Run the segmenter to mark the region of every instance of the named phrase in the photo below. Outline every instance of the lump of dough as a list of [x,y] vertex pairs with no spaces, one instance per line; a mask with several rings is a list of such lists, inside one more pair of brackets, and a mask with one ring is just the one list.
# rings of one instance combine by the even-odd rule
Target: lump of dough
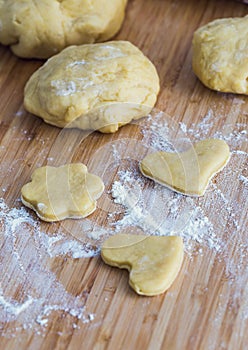
[[47,123],[61,127],[99,130],[103,132],[116,132],[120,126],[128,123],[133,119],[137,119],[148,114],[154,105],[159,91],[159,79],[155,67],[143,54],[137,47],[126,41],[114,41],[106,43],[72,46],[65,49],[57,55],[52,57],[39,69],[32,75],[25,88],[24,97],[24,106],[30,112],[44,119]]
[[0,3],[0,22],[1,26],[0,35],[0,42],[5,45],[10,45],[11,49],[17,56],[29,58],[47,58],[59,52],[66,47],[70,45],[77,45],[105,41],[115,35],[120,28],[124,17],[127,0],[41,0],[37,1],[31,0],[2,0]]
[[140,165],[140,169],[143,175],[154,180],[155,181],[180,193],[195,196],[200,196],[204,195],[210,179],[226,165],[230,157],[230,153],[229,148],[225,141],[217,139],[207,139],[198,142],[193,145],[187,151],[175,153],[165,152],[160,151],[155,153],[149,154],[143,159]]
[[160,294],[164,292],[172,285],[180,270],[183,260],[183,242],[181,237],[177,236],[150,236],[127,234],[117,234],[107,239],[104,243],[101,250],[101,256],[105,263],[114,266],[130,270],[129,284],[138,294],[143,295],[151,296]]
[[228,18],[216,20],[200,28],[195,32],[193,40],[193,70],[202,83],[211,89],[224,92],[229,92],[243,94],[248,94],[248,16],[241,18]]
[[91,214],[96,208],[96,201],[101,195],[104,189],[104,185],[102,181],[98,176],[88,173],[87,168],[84,164],[77,163],[57,167],[45,166],[35,170],[31,177],[31,181],[23,186],[21,192],[21,197],[23,204],[35,211],[36,213],[42,220],[50,222],[62,220],[68,218],[83,218]]

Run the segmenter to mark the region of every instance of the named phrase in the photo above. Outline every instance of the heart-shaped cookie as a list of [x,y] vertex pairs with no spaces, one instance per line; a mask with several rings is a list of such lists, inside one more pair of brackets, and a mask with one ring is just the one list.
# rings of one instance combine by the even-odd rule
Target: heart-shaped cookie
[[138,294],[143,295],[151,296],[160,294],[166,291],[171,285],[177,276],[182,264],[183,258],[183,242],[180,236],[150,236],[127,234],[118,234],[113,236],[112,236],[104,242],[101,252],[102,259],[109,265],[127,269],[130,271],[129,282],[130,285]]
[[34,210],[41,219],[49,222],[62,220],[68,218],[82,218],[91,214],[96,208],[96,201],[101,195],[104,189],[104,185],[102,181],[98,176],[88,173],[87,168],[84,164],[78,163],[70,164],[59,167],[44,166],[35,170],[31,177],[32,181],[23,186],[21,192],[22,196],[21,197],[23,204]]
[[165,152],[157,152],[146,156],[142,161],[140,165],[140,169],[143,175],[180,193],[195,196],[202,196],[205,192],[211,178],[226,165],[230,157],[229,147],[225,141],[217,139],[207,139],[196,143],[190,148],[184,152],[173,153]]

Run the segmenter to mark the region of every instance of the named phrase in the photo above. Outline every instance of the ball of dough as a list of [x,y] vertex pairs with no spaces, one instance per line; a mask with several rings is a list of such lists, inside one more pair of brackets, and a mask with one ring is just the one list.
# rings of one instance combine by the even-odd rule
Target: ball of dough
[[193,70],[203,84],[212,89],[224,92],[230,92],[242,94],[248,94],[248,16],[241,18],[229,18],[216,20],[200,28],[195,32],[193,40]]
[[148,114],[155,104],[157,95],[159,91],[159,79],[155,67],[143,54],[137,47],[126,41],[115,41],[107,43],[72,46],[67,48],[57,55],[52,57],[39,69],[32,75],[25,88],[24,95],[24,106],[30,112],[44,119],[47,123],[61,127],[99,130],[106,133],[118,131],[119,126],[129,123],[133,119],[137,119]]
[[29,58],[47,58],[59,52],[66,47],[70,45],[75,45],[105,41],[113,36],[119,30],[123,20],[127,0],[41,0],[37,1],[29,0],[0,0],[0,42],[5,45],[10,45],[12,50],[17,56]]

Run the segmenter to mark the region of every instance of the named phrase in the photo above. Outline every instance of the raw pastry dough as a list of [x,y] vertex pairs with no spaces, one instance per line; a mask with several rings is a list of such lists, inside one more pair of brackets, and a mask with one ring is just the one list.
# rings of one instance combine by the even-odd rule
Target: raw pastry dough
[[155,68],[137,47],[126,41],[115,41],[101,44],[93,44],[69,47],[47,61],[39,70],[34,73],[26,85],[24,103],[28,111],[43,118],[45,122],[61,127],[88,129],[99,130],[103,132],[116,132],[119,126],[129,123],[132,119],[136,119],[147,115],[155,104],[157,95],[159,91],[159,79]]
[[157,152],[146,156],[142,161],[140,165],[140,169],[143,175],[178,192],[189,195],[202,196],[205,192],[211,178],[225,166],[229,160],[230,154],[229,148],[225,141],[217,139],[208,139],[196,143],[185,152],[179,153]]
[[34,210],[41,219],[49,222],[62,220],[68,218],[82,218],[91,214],[96,208],[96,201],[101,195],[104,189],[104,185],[102,181],[98,176],[88,173],[87,168],[84,164],[78,163],[58,167],[44,166],[35,170],[31,178],[32,181],[23,186],[21,191],[23,204]]
[[13,52],[20,57],[26,57],[47,58],[57,53],[69,45],[75,45],[105,41],[113,36],[120,29],[124,16],[127,0],[59,0],[41,0],[37,1],[31,0],[2,0],[0,3],[0,22],[1,26],[0,35],[0,42],[5,45],[10,45]]
[[193,70],[200,80],[208,87],[217,91],[238,93],[243,94],[248,94],[248,16],[241,18],[229,18],[216,20],[200,28],[195,32],[193,40]]
[[128,234],[117,234],[106,240],[102,246],[101,255],[104,262],[112,266],[116,266],[120,268],[124,268],[130,270],[129,283],[130,285],[138,294],[150,296],[157,295],[166,291],[174,281],[178,274],[182,264],[183,258],[183,242],[181,237],[175,236],[148,236]]

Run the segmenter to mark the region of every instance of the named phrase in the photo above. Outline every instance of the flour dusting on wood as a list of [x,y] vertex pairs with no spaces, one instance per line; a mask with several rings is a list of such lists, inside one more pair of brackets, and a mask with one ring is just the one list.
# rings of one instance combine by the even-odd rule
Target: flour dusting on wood
[[[88,253],[83,246],[70,240],[65,244],[65,239],[60,235],[44,239],[45,233],[40,232],[40,223],[23,207],[10,209],[5,203],[2,198],[0,201],[0,225],[1,229],[0,242],[0,265],[2,273],[2,277],[0,283],[0,329],[3,335],[12,336],[13,329],[9,328],[5,335],[3,328],[5,323],[11,323],[16,330],[20,328],[27,329],[35,329],[41,333],[40,327],[47,328],[49,321],[49,317],[52,312],[56,312],[60,315],[64,315],[65,320],[70,321],[72,325],[88,322],[90,322],[85,309],[85,299],[83,295],[75,296],[67,292],[62,283],[58,281],[56,275],[49,270],[48,258],[60,254],[70,254],[74,257],[86,257]],[[64,240],[59,250],[54,252],[54,244],[59,240]],[[15,288],[10,282],[8,276],[11,276],[11,280],[15,282]],[[19,286],[22,286],[20,294]]]
[[[77,222],[77,233],[69,229],[65,223],[51,235],[46,233],[40,221],[31,212],[19,205],[9,208],[2,198],[0,202],[0,265],[3,275],[0,284],[0,330],[4,336],[14,336],[11,330],[30,329],[40,333],[48,327],[52,314],[63,315],[63,319],[74,330],[84,323],[92,322],[95,316],[84,308],[87,295],[87,291],[82,290],[80,295],[75,296],[67,291],[55,272],[50,270],[50,260],[55,259],[84,259],[98,255],[104,239],[120,231],[144,233],[148,235],[180,235],[184,240],[186,256],[194,263],[194,258],[214,254],[217,263],[224,264],[225,284],[231,288],[230,310],[235,313],[240,300],[248,297],[247,285],[248,279],[248,240],[244,233],[247,229],[247,202],[248,190],[247,145],[248,137],[246,124],[239,123],[232,129],[223,119],[223,130],[210,134],[216,117],[211,109],[200,123],[188,127],[185,123],[176,124],[161,112],[137,124],[140,131],[140,140],[121,139],[107,147],[99,155],[99,161],[91,164],[91,171],[103,178],[107,189],[98,205],[98,212],[106,219],[104,225],[96,224],[90,217]],[[211,182],[203,198],[191,198],[174,192],[145,178],[139,171],[139,163],[146,153],[161,150],[176,152],[183,150],[194,142],[208,137],[214,137],[226,140],[231,148],[232,155],[229,164]],[[242,302],[243,308],[240,312],[243,321],[248,318],[248,302]],[[105,174],[101,160],[105,162],[106,154],[109,158],[109,164],[105,164],[107,169]],[[7,324],[13,325],[5,332],[3,327]],[[2,190],[2,197],[6,192],[6,186]],[[15,283],[9,283],[9,275]],[[219,301],[221,310],[221,297]]]

